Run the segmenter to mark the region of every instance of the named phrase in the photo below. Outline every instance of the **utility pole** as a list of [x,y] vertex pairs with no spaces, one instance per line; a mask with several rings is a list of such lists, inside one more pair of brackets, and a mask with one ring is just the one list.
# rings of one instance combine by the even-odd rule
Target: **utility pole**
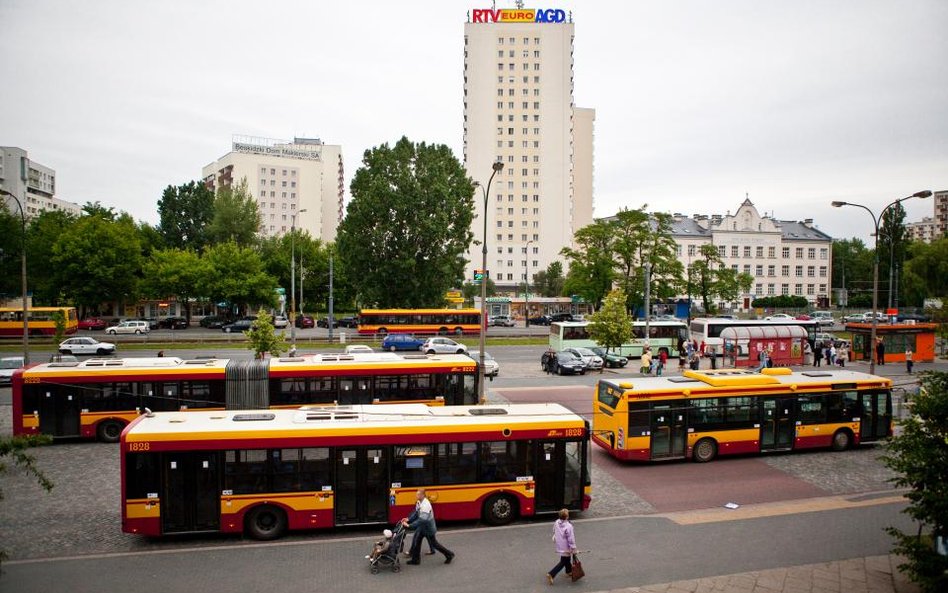
[[651,281],[650,277],[651,271],[651,263],[647,262],[644,269],[645,273],[645,288],[644,292],[645,314],[645,333],[646,341],[648,342],[650,338],[650,287]]
[[296,213],[291,215],[291,299],[289,320],[291,332],[291,351],[295,356],[296,350],[296,322],[296,302],[295,279],[296,275],[295,266],[295,236],[296,232],[295,227],[296,216],[306,211],[306,209],[301,209]]
[[333,286],[333,255],[330,251],[329,260],[329,290],[328,313],[328,329],[329,343],[332,343],[333,337],[333,327],[334,323],[333,310],[334,305]]

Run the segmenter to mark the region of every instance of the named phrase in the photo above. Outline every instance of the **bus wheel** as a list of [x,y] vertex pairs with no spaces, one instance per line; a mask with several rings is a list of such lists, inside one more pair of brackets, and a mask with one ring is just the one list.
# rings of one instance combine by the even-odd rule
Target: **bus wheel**
[[380,328],[377,330],[377,334],[385,336],[388,332],[387,328],[386,328],[382,327],[384,328]]
[[487,499],[484,506],[484,521],[491,525],[503,525],[509,523],[515,519],[517,514],[517,507],[516,503],[510,496],[502,494],[494,495]]
[[700,463],[711,461],[717,455],[717,445],[715,441],[709,438],[705,438],[698,441],[695,446],[693,452],[693,460]]
[[120,422],[113,420],[107,420],[100,423],[97,428],[97,437],[99,441],[109,443],[114,443],[118,442],[124,426]]
[[456,327],[454,330],[455,335],[460,336],[462,336],[464,332],[462,327]]
[[839,430],[833,435],[832,444],[832,449],[835,451],[843,451],[849,448],[852,441],[849,431],[845,430]]
[[437,334],[443,336],[448,335],[448,328],[444,327],[440,327]]
[[287,519],[285,513],[280,509],[276,507],[268,505],[263,505],[255,508],[248,513],[245,522],[245,530],[252,538],[260,540],[271,540],[280,537],[286,529],[287,525]]

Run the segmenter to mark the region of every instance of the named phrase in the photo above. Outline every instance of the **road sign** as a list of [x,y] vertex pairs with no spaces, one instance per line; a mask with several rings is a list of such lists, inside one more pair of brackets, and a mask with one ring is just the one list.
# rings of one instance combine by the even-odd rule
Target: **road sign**
[[448,300],[453,299],[461,298],[463,294],[459,291],[447,291],[446,293],[446,297]]
[[489,272],[482,270],[474,269],[474,276],[473,280],[476,285],[482,282],[486,275],[489,279]]
[[450,303],[462,303],[466,300],[462,297],[452,297],[445,300]]

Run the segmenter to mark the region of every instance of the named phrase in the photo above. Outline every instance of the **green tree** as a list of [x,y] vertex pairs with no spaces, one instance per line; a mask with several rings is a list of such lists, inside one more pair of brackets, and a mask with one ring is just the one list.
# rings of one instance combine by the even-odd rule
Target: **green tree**
[[257,252],[248,247],[241,247],[232,241],[208,247],[202,258],[207,266],[206,273],[197,288],[197,293],[210,299],[214,302],[226,301],[232,305],[245,310],[251,305],[260,305],[273,306],[276,301],[276,280],[265,272],[262,261]]
[[[15,212],[10,212],[7,208],[4,197],[0,196],[0,295],[10,298],[21,294],[21,261],[20,256],[22,252],[22,222],[18,209],[15,204],[11,203]],[[33,289],[32,285],[28,289]]]
[[846,288],[848,296],[849,306],[861,306],[860,303],[871,300],[873,272],[873,252],[867,248],[863,241],[857,238],[834,240],[832,250],[832,288]]
[[570,267],[564,285],[564,293],[580,295],[597,309],[601,306],[604,297],[611,289],[616,276],[614,268],[613,251],[614,230],[607,221],[597,221],[575,232],[574,239],[577,248],[564,247],[560,253],[570,261]]
[[536,272],[533,276],[531,289],[532,293],[545,297],[555,297],[562,296],[565,279],[563,272],[563,264],[558,261],[553,261],[548,265],[546,269]]
[[[465,282],[462,286],[462,296],[467,300],[473,302],[473,299],[480,296],[480,285],[473,282]],[[488,278],[487,281],[486,293],[488,297],[496,296],[496,285],[492,279]]]
[[941,238],[929,244],[920,241],[911,243],[908,248],[903,274],[903,299],[908,305],[921,306],[926,298],[948,296],[948,238]]
[[386,144],[364,151],[362,166],[356,172],[351,185],[352,196],[345,218],[339,226],[337,242],[338,251],[360,301],[368,306],[413,308],[442,305],[444,293],[464,280],[465,255],[473,236],[471,232],[474,186],[462,165],[447,146],[412,142],[403,136],[393,147]]
[[114,207],[107,207],[103,205],[98,201],[93,202],[88,202],[81,207],[82,216],[87,217],[93,217],[108,221],[115,221],[119,214],[117,214]]
[[58,344],[64,341],[66,329],[66,318],[64,313],[61,309],[52,313],[51,318],[54,323],[54,344]]
[[[305,289],[304,296],[305,302],[311,304],[310,311],[325,307],[328,299],[329,256],[332,246],[312,237],[307,231],[298,228],[280,236],[261,239],[258,247],[266,272],[275,278],[278,286],[285,288],[287,292],[287,305],[289,309],[289,293],[291,286],[291,254],[295,251],[296,263],[296,274],[297,306],[300,307],[299,294],[301,283]],[[340,283],[342,269],[338,269],[339,259],[334,260],[334,297],[346,292],[344,282]],[[295,249],[293,243],[295,234]]]
[[190,323],[191,313],[191,299],[204,296],[201,292],[204,283],[210,272],[208,263],[193,251],[174,248],[152,252],[143,265],[143,279],[140,287],[143,294],[153,299],[165,299],[173,296],[184,305],[186,317]]
[[917,534],[905,533],[895,528],[886,530],[896,541],[894,552],[905,557],[907,561],[899,567],[926,591],[934,592],[948,590],[948,557],[938,554],[934,548],[934,537],[948,537],[948,372],[925,372],[922,377],[920,392],[913,402],[912,414],[900,421],[902,432],[890,440],[883,460],[898,476],[892,480],[897,487],[910,488],[906,496],[910,502],[904,512],[920,525]]
[[710,315],[718,311],[714,303],[715,299],[728,302],[736,300],[741,294],[749,292],[754,280],[749,274],[737,272],[724,266],[719,254],[717,246],[710,244],[703,244],[699,251],[700,258],[692,262],[690,275],[692,286],[691,293],[696,293],[701,297],[704,311]]
[[142,256],[146,258],[150,256],[155,251],[160,250],[166,247],[165,241],[158,228],[144,222],[137,223],[138,234],[142,249]]
[[134,222],[127,215],[112,220],[99,213],[91,213],[83,216],[65,230],[54,243],[49,264],[55,269],[55,277],[62,291],[82,307],[96,306],[105,301],[132,302],[137,296],[138,275],[141,268],[141,245]]
[[282,332],[277,334],[274,327],[272,316],[265,309],[260,308],[257,313],[257,319],[252,322],[250,329],[245,332],[248,338],[247,347],[255,352],[255,357],[262,360],[268,352],[271,356],[278,356],[289,349]]
[[211,243],[221,243],[232,241],[241,246],[253,245],[261,225],[261,219],[256,201],[252,195],[244,177],[236,186],[219,188],[214,199],[212,219],[207,227],[206,238]]
[[895,273],[895,270],[902,267],[902,263],[905,259],[907,243],[904,223],[906,212],[900,202],[886,211],[880,220],[878,243],[879,267],[879,295],[880,305],[889,302],[889,288],[891,283],[894,293],[897,288],[898,278],[893,275],[890,282],[890,276]]
[[158,229],[167,246],[182,249],[191,249],[201,253],[209,242],[208,229],[214,217],[215,194],[202,182],[192,181],[178,186],[169,185],[163,192],[158,202],[158,210],[160,221]]
[[[37,466],[35,458],[25,451],[29,448],[50,444],[53,439],[47,435],[28,435],[24,436],[6,436],[0,437],[0,475],[6,474],[10,468],[5,460],[10,459],[15,467],[34,478],[45,491],[51,491],[54,485]],[[8,557],[5,550],[0,550],[0,562]],[[0,489],[0,500],[3,500],[3,493]]]
[[60,275],[55,267],[50,265],[43,265],[43,262],[51,262],[53,258],[53,249],[59,238],[78,220],[75,216],[62,211],[48,211],[40,213],[30,220],[27,235],[27,244],[29,275],[29,290],[34,294],[34,302],[53,304],[61,304],[66,302],[66,296],[60,283]]
[[626,308],[627,297],[621,289],[613,289],[605,298],[601,309],[590,316],[590,323],[587,330],[594,341],[608,350],[612,348],[617,348],[626,343],[630,342],[633,336],[633,321]]

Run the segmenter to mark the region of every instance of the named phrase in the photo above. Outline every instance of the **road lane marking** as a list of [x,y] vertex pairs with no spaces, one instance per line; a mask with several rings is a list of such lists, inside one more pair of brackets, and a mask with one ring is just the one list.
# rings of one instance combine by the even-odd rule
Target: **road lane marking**
[[904,494],[891,492],[877,497],[856,499],[853,494],[745,505],[735,509],[718,508],[672,512],[659,515],[681,525],[689,525],[750,519],[815,512],[873,506],[905,502]]

